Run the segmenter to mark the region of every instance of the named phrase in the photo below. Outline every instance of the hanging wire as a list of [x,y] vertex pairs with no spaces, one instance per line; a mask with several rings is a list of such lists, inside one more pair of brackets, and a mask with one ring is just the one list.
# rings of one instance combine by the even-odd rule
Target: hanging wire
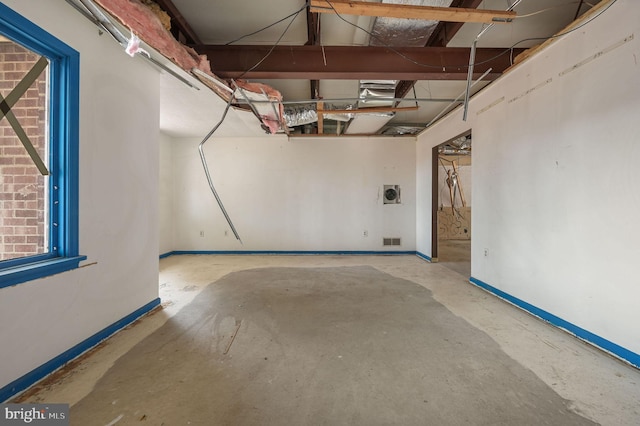
[[[514,19],[521,19],[530,17],[538,15],[546,12],[552,10],[576,4],[580,4],[582,2],[575,1],[574,2],[566,3],[557,5],[536,11],[531,13],[520,15],[515,16]],[[587,5],[591,7],[591,8],[595,6],[594,5],[583,1],[582,3]],[[575,19],[578,17],[574,18]]]
[[[539,37],[528,38],[522,39],[515,43],[504,51],[511,51],[517,46],[522,43],[530,41],[544,41],[556,38],[558,38],[576,31],[582,28],[599,17],[617,2],[619,0],[612,0],[610,4],[609,4],[593,16],[581,24],[573,28],[562,33],[556,34],[551,36]],[[501,56],[506,52],[502,52],[492,57],[480,62],[477,62],[476,65],[480,65],[486,63],[495,59],[500,56]]]
[[241,78],[248,73],[254,70],[268,58],[279,44],[293,23],[302,11],[306,8],[306,4],[296,12],[293,17],[272,47],[270,49],[259,61],[247,70],[235,78]]
[[[612,2],[589,19],[578,26],[562,33],[550,36],[529,38],[522,39],[495,55],[482,61],[475,62],[476,66],[485,64],[494,60],[510,52],[520,44],[529,41],[536,41],[547,40],[561,37],[578,30],[593,21],[605,12],[619,0],[612,0]],[[379,42],[383,46],[407,61],[421,67],[442,69],[442,65],[438,65],[422,63],[411,58],[396,49],[370,31],[354,23],[350,22],[341,15],[333,6],[331,0],[325,0],[332,9],[337,17],[349,25],[354,27],[362,31]],[[469,66],[468,64],[460,64],[454,65],[452,64],[448,67],[465,68]]]
[[294,12],[262,28],[250,33],[243,35],[240,37],[224,44],[225,45],[230,45],[235,43],[243,39],[259,33],[276,25],[295,15],[299,14],[303,10],[307,8],[311,3],[307,1],[301,8]]

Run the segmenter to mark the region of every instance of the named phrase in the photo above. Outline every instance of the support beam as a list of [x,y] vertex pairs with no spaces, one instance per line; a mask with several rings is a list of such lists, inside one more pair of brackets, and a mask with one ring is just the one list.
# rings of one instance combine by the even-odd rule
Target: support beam
[[[309,6],[307,6],[307,25],[308,39],[306,45],[320,45],[321,21],[318,13],[312,13]],[[320,96],[320,84],[319,80],[310,80],[310,91],[312,99],[318,99]]]
[[[198,53],[207,55],[211,62],[213,73],[222,78],[271,79],[294,79],[319,80],[326,79],[443,80],[466,80],[468,64],[470,48],[446,48],[398,47],[393,51],[385,47],[369,46],[278,46],[269,54],[272,46],[256,45],[200,45],[195,47]],[[492,72],[486,76],[487,81],[495,79],[510,65],[509,49],[486,48],[477,50],[475,72],[474,77],[478,77],[490,68]],[[246,71],[265,58],[253,71]],[[514,55],[520,54],[524,49],[514,49]],[[416,63],[430,65],[425,67]]]
[[312,13],[309,6],[307,8],[307,25],[308,39],[306,45],[320,45],[320,18],[318,13]]
[[311,11],[318,13],[334,13],[350,15],[384,17],[455,22],[500,23],[510,22],[516,17],[516,13],[512,11],[486,10],[443,7],[420,6],[403,4],[375,3],[360,1],[336,0],[311,0]]
[[[457,33],[462,27],[464,23],[456,22],[448,22],[440,21],[429,38],[425,46],[438,47],[446,47],[449,42]],[[413,88],[416,82],[415,80],[402,80],[397,84],[395,97],[402,98]],[[475,9],[481,4],[483,0],[453,0],[450,7],[458,8]]]
[[310,98],[313,99],[319,99],[320,97],[320,81],[318,80],[310,80]]

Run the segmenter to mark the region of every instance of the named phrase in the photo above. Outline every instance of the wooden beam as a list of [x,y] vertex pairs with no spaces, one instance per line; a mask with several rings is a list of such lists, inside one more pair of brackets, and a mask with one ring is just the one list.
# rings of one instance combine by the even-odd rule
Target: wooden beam
[[327,110],[322,109],[321,102],[318,102],[318,106],[317,113],[319,117],[325,114],[344,114],[379,113],[388,112],[411,111],[417,110],[420,108],[418,106],[406,107],[367,107],[356,109],[349,110],[345,109]]
[[[198,53],[207,55],[211,63],[213,72],[220,78],[271,79],[301,79],[308,80],[341,79],[359,80],[363,79],[406,80],[466,80],[470,53],[470,48],[412,47],[397,47],[392,50],[385,47],[373,46],[287,46],[249,45],[200,45],[194,47]],[[488,82],[501,75],[503,70],[510,66],[510,53],[509,49],[487,48],[477,48],[476,53],[476,65],[474,69],[474,78],[478,77],[491,67],[491,72],[486,77]],[[524,49],[514,49],[513,55],[519,54]],[[261,63],[251,71],[247,71],[255,66],[259,62]]]
[[486,10],[443,7],[420,6],[403,4],[373,3],[362,1],[336,0],[311,0],[311,12],[322,13],[334,13],[351,15],[383,17],[456,22],[501,23],[509,23],[516,17],[516,13],[512,11]]
[[[424,46],[441,47],[446,47],[449,42],[462,27],[465,23],[453,22],[448,22],[440,21]],[[396,87],[396,97],[401,98],[405,97],[409,91],[413,88],[416,82],[415,80],[400,80]],[[453,0],[450,7],[455,8],[460,8],[475,9],[481,4],[483,0]]]
[[320,101],[318,103],[317,101],[318,117],[318,123],[317,127],[318,131],[318,134],[323,134],[324,132],[323,123],[324,125],[324,120],[322,112],[321,112],[324,106],[324,102]]

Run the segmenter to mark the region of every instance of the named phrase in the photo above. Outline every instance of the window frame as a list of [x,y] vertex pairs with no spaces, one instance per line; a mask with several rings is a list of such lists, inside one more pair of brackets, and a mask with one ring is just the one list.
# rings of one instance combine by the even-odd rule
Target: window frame
[[9,286],[78,268],[79,262],[87,258],[79,254],[78,232],[79,128],[79,90],[80,56],[77,51],[0,2],[0,34],[48,59],[49,85],[48,103],[49,157],[49,188],[48,207],[49,247],[47,253],[0,261],[0,288]]

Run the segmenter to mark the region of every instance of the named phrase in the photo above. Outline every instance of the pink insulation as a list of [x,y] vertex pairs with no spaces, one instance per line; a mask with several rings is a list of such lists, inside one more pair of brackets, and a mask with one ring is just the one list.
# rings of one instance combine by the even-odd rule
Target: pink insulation
[[270,133],[273,134],[277,133],[281,126],[284,128],[286,124],[282,123],[282,117],[284,117],[284,111],[282,103],[282,96],[280,92],[270,86],[257,82],[250,82],[243,80],[236,80],[235,84],[244,91],[263,95],[269,101],[277,102],[278,107],[277,108],[278,114],[277,116],[272,104],[257,104],[256,108],[258,111],[260,120],[268,128]]
[[198,68],[207,73],[211,73],[209,62],[205,55],[199,55],[192,49],[180,43],[166,30],[158,17],[146,6],[137,0],[94,0],[103,8],[127,27],[142,40],[157,50],[185,70],[190,71],[193,67]]
[[[214,76],[211,70],[209,61],[206,55],[200,55],[193,49],[177,41],[173,36],[163,25],[161,21],[154,12],[138,0],[93,0],[98,4],[132,31],[135,35],[186,71],[190,73],[193,68],[197,68],[209,75]],[[235,83],[245,91],[261,94],[265,93],[268,99],[278,102],[279,117],[269,103],[268,105],[271,111],[260,111],[260,119],[269,129],[270,133],[275,133],[279,130],[281,123],[281,117],[283,117],[282,96],[278,91],[267,85],[260,83],[251,83],[240,80]],[[213,90],[224,98],[229,95],[218,90]]]

